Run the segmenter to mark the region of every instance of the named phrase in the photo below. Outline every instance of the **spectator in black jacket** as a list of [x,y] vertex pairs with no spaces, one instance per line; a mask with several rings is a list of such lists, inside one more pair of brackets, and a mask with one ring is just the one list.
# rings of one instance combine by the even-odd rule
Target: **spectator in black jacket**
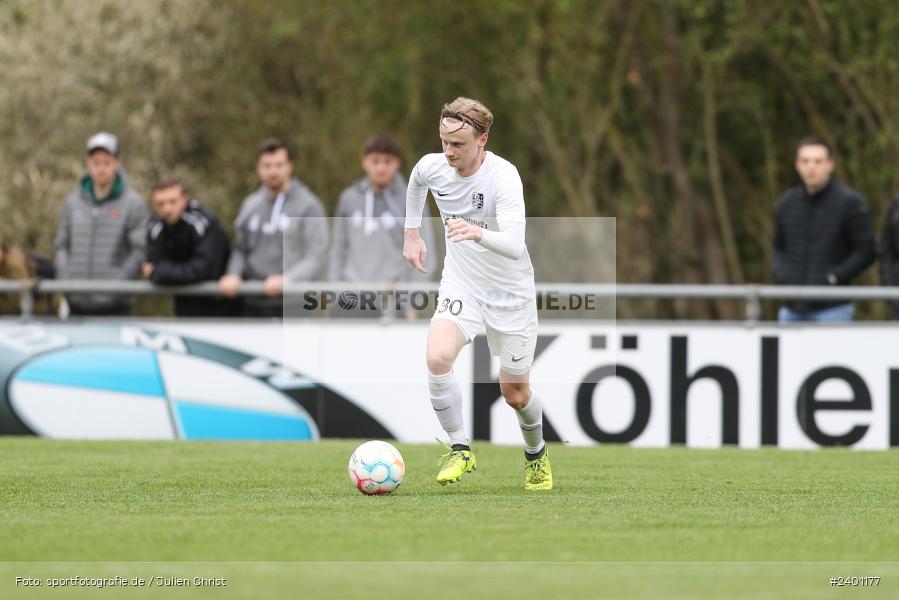
[[[143,266],[143,274],[154,283],[162,285],[182,285],[208,281],[216,281],[225,271],[230,253],[230,245],[226,232],[218,219],[212,212],[190,197],[181,181],[176,179],[166,179],[160,181],[154,186],[151,197],[155,215],[150,219],[147,234],[147,258]],[[175,296],[175,311],[177,316],[229,316],[237,313],[234,301],[200,296]]]
[[[882,286],[899,286],[899,196],[897,196],[888,207],[884,223],[878,252],[880,271],[880,281]],[[899,319],[899,301],[893,301],[892,305],[897,319]]]
[[[803,183],[785,192],[778,205],[774,241],[774,276],[777,283],[787,285],[847,286],[875,260],[875,240],[871,218],[863,197],[858,192],[833,178],[834,162],[830,146],[822,137],[810,136],[801,140],[798,146],[795,167]],[[780,322],[805,321],[852,321],[855,306],[848,300],[800,301],[788,301],[779,311]]]

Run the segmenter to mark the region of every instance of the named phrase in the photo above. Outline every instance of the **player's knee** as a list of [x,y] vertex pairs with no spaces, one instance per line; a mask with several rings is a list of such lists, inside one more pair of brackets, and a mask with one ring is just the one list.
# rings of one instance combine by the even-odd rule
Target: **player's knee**
[[525,407],[529,399],[529,394],[528,385],[523,383],[500,383],[501,392],[507,404],[513,408],[519,410]]
[[454,360],[452,353],[444,349],[434,346],[430,346],[427,350],[426,360],[429,371],[435,374],[442,374],[448,372],[452,367]]

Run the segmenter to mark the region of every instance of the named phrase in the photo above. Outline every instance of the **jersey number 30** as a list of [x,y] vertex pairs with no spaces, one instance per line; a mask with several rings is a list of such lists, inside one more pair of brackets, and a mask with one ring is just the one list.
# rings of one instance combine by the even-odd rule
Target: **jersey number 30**
[[448,310],[452,315],[457,316],[461,313],[462,307],[462,301],[458,299],[456,300],[452,300],[444,297],[438,308],[437,313],[445,312]]

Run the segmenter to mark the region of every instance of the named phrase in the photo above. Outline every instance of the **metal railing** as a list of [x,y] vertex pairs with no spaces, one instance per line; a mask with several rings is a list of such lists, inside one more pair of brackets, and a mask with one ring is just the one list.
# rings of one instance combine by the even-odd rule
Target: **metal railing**
[[[758,321],[762,315],[762,300],[878,300],[899,301],[899,287],[855,286],[806,286],[690,284],[609,284],[541,283],[536,285],[538,294],[584,295],[589,294],[599,298],[736,300],[745,302],[745,316],[747,321]],[[0,280],[0,293],[20,294],[22,318],[33,316],[35,294],[96,293],[135,296],[162,295],[201,296],[219,296],[218,284],[213,281],[184,286],[158,286],[146,281],[91,280]],[[311,281],[307,282],[285,282],[283,292],[284,297],[298,297],[309,291],[331,291],[337,293],[362,290],[419,292],[432,293],[438,290],[437,282],[404,283]],[[242,282],[238,292],[239,296],[261,296],[266,295],[261,281]]]

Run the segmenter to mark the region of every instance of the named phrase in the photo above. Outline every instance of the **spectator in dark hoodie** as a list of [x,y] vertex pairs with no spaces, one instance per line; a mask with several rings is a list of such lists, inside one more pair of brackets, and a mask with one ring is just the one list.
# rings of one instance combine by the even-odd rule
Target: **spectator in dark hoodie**
[[[150,220],[147,232],[147,255],[142,274],[154,283],[161,285],[184,285],[208,281],[216,281],[224,274],[230,254],[230,244],[226,231],[214,213],[190,197],[179,179],[162,179],[154,186],[151,195],[151,203],[155,213]],[[176,316],[190,317],[209,316],[227,316],[237,314],[233,300],[200,296],[174,296]]]
[[[812,136],[802,139],[798,146],[795,167],[803,183],[785,192],[778,205],[775,228],[773,269],[776,282],[783,285],[846,286],[873,263],[875,256],[875,239],[869,211],[861,194],[833,177],[834,163],[830,146],[823,138]],[[780,322],[807,321],[852,321],[855,307],[849,300],[789,301],[779,310]]]
[[317,197],[308,187],[292,176],[293,168],[289,149],[285,143],[275,138],[264,140],[257,151],[257,170],[262,186],[244,200],[235,223],[236,239],[225,275],[219,281],[220,292],[227,298],[236,295],[243,280],[263,281],[266,298],[244,298],[244,316],[281,317],[283,313],[282,289],[284,281],[312,281],[320,279],[327,260],[328,246],[328,229],[322,204]]
[[[361,164],[365,175],[341,193],[333,224],[333,236],[329,268],[331,280],[345,282],[371,282],[388,283],[418,281],[427,281],[428,275],[408,268],[402,253],[407,182],[400,172],[402,153],[398,142],[391,135],[375,135],[365,142]],[[334,316],[379,317],[381,310],[371,310],[361,303],[351,308],[337,304],[332,305]],[[434,248],[434,234],[430,222],[425,220],[426,225],[422,227],[422,235],[428,248]],[[428,271],[433,267],[435,253],[428,253]],[[406,307],[406,316],[414,318],[414,312]]]
[[[54,245],[57,276],[61,279],[118,280],[135,279],[139,277],[145,250],[147,211],[143,198],[130,186],[120,164],[118,139],[110,133],[102,132],[91,137],[87,144],[87,174],[82,178],[78,187],[66,198]],[[67,299],[72,315],[126,315],[131,313],[131,298],[106,294],[68,294]]]

